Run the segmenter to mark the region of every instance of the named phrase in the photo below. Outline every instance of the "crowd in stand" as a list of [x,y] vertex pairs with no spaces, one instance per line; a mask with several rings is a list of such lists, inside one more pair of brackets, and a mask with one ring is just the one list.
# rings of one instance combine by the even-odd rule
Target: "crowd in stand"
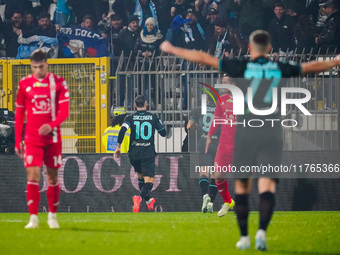
[[[0,49],[2,57],[19,58],[27,58],[32,51],[37,48],[42,48],[49,52],[50,57],[85,57],[120,56],[123,51],[127,57],[131,52],[135,55],[139,52],[141,56],[148,57],[160,54],[159,45],[164,40],[170,40],[174,45],[186,48],[208,51],[216,56],[220,57],[233,51],[244,53],[247,49],[248,36],[255,30],[262,29],[269,31],[272,37],[273,51],[279,53],[289,53],[296,50],[299,52],[324,51],[334,52],[338,47],[340,51],[340,0],[186,0],[0,0],[0,4],[4,10],[4,17],[0,21]],[[56,7],[51,18],[49,12],[52,4]]]

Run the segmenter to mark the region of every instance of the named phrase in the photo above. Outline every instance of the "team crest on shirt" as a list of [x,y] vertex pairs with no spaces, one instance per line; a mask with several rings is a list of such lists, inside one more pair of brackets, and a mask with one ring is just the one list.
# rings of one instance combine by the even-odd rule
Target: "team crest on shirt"
[[35,95],[33,99],[32,98],[32,102],[34,105],[32,108],[33,113],[36,114],[41,114],[50,113],[51,111],[51,102],[50,97],[49,99],[47,95]]
[[34,83],[33,86],[34,87],[48,87],[48,84],[46,83],[42,83],[38,81]]
[[26,158],[26,162],[28,165],[32,164],[33,160],[33,156],[32,155],[28,155]]

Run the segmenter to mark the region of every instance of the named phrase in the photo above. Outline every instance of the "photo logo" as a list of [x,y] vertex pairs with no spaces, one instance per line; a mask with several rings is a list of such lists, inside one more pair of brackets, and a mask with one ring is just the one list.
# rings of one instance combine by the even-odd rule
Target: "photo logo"
[[[228,84],[216,84],[214,88],[221,89],[229,89],[233,97],[233,115],[245,115],[245,101],[251,114],[262,116],[270,115],[278,111],[278,88],[276,87],[272,88],[272,98],[268,99],[267,95],[271,92],[269,90],[267,94],[264,99],[265,103],[272,103],[271,107],[267,109],[256,109],[253,104],[253,97],[256,93],[258,88],[248,87],[245,97],[241,89],[234,85]],[[311,115],[311,113],[307,110],[303,104],[308,102],[311,98],[311,94],[309,90],[302,88],[281,87],[281,115],[287,115],[287,105],[291,104],[296,106],[304,115]],[[202,114],[206,114],[207,106],[207,95],[202,94],[202,101],[201,105],[202,109]],[[213,91],[221,103],[221,99],[216,90],[212,87],[202,82],[197,82],[203,85]],[[288,98],[288,95],[295,94],[304,94],[304,97],[300,98]],[[216,100],[210,92],[205,89],[201,89],[211,96],[216,105]]]

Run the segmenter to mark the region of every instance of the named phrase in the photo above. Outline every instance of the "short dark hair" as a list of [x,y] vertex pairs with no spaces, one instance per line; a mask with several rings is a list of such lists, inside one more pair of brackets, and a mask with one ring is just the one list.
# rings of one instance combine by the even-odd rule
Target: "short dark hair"
[[30,57],[30,61],[39,62],[46,62],[48,58],[48,57],[47,53],[39,49],[38,49],[34,51],[33,52]]
[[256,45],[256,49],[261,52],[265,52],[267,50],[271,43],[271,39],[270,35],[267,31],[261,30],[257,30],[253,32],[252,33],[249,38],[249,42],[254,44],[255,47]]
[[90,15],[85,15],[82,20],[83,23],[86,19],[90,19],[93,23],[94,22],[94,18]]
[[142,95],[138,95],[135,99],[135,103],[138,108],[143,107],[144,107],[144,105],[146,101],[145,97]]
[[277,7],[283,7],[281,8],[285,9],[285,6],[283,2],[277,2],[274,4],[274,8],[272,9],[275,9]]
[[39,20],[45,18],[50,19],[51,17],[49,13],[45,12],[41,13],[39,16]]
[[19,10],[14,10],[12,13],[11,17],[15,16],[13,15],[16,14],[21,14],[22,17],[23,13]]

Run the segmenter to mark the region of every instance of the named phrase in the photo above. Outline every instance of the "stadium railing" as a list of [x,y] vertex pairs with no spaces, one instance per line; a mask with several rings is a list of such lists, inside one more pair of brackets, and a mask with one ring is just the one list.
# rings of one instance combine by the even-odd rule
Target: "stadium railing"
[[[130,54],[127,58],[122,54],[119,58],[111,58],[111,64],[109,58],[55,59],[49,59],[50,71],[65,78],[68,84],[71,96],[70,117],[62,126],[63,153],[96,153],[105,152],[105,148],[101,144],[101,136],[104,130],[109,124],[111,106],[125,106],[129,112],[134,110],[134,97],[139,94],[146,94],[150,105],[149,110],[158,114],[167,127],[168,134],[166,139],[156,135],[156,152],[181,152],[184,139],[188,134],[188,152],[196,152],[199,138],[197,130],[192,130],[186,133],[185,124],[191,111],[201,105],[201,96],[204,89],[208,90],[202,83],[212,86],[221,82],[223,75],[217,71],[207,67],[188,62],[182,59],[167,55],[153,56],[146,58],[140,55],[134,56]],[[311,92],[312,98],[305,106],[313,115],[305,116],[296,108],[292,106],[288,109],[287,118],[297,120],[298,126],[283,129],[284,143],[284,149],[288,151],[315,150],[338,150],[340,145],[340,137],[338,133],[340,99],[339,78],[339,69],[334,67],[331,71],[316,75],[309,75],[302,78],[291,79],[288,86],[306,88]],[[30,73],[29,60],[0,60],[0,107],[15,110],[15,101],[17,85],[21,78]],[[317,59],[325,59],[336,56],[333,52],[325,54],[314,54],[294,51],[293,53],[280,54],[279,59],[287,61],[292,60],[300,63]],[[231,52],[230,57],[245,57],[240,54]],[[274,58],[271,52],[269,58]]]
[[[186,136],[185,127],[185,122],[191,111],[200,105],[202,89],[207,89],[202,83],[212,86],[221,82],[223,77],[218,71],[168,55],[153,56],[146,58],[139,54],[134,56],[131,52],[127,58],[123,53],[120,57],[113,60],[115,69],[116,80],[113,87],[112,94],[114,105],[124,105],[129,110],[133,110],[133,100],[136,95],[147,93],[147,98],[154,98],[149,102],[151,111],[157,113],[168,127],[170,131],[170,138],[166,139],[158,138],[156,148],[160,152],[180,152],[182,148],[182,142]],[[339,68],[337,67],[328,72],[291,79],[286,84],[290,87],[301,87],[311,91],[311,100],[304,105],[312,115],[308,116],[303,115],[295,106],[290,105],[285,119],[294,119],[298,124],[294,127],[283,128],[284,144],[284,150],[290,151],[299,150],[339,150],[340,138],[338,133],[339,119],[339,100],[340,96],[339,81]],[[292,52],[287,52],[276,55],[271,52],[268,57],[272,59],[278,58],[285,61],[295,61],[301,63],[314,60],[325,59],[336,56],[335,52],[317,53],[296,50]],[[197,151],[197,131],[189,131],[189,151]],[[243,56],[238,52],[231,52],[229,57],[249,57],[248,52]]]

